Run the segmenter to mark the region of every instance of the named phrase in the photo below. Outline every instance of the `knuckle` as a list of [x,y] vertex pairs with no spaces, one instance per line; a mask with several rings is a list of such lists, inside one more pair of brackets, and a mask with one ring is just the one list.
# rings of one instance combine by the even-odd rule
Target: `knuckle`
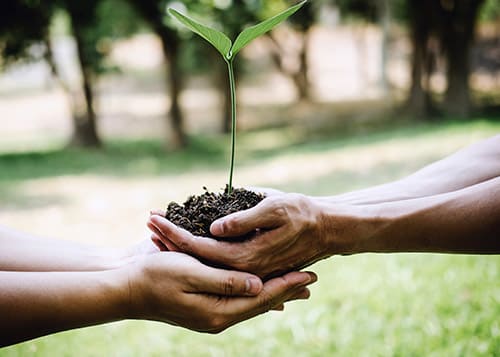
[[190,252],[191,250],[191,245],[188,241],[184,240],[180,240],[180,241],[176,243],[176,244],[179,249],[180,250],[184,252]]
[[266,205],[267,211],[271,212],[271,214],[277,217],[281,217],[286,215],[287,214],[286,210],[285,205],[286,200],[281,196],[277,196],[279,197],[271,197],[267,199]]
[[231,295],[234,293],[235,289],[235,278],[232,276],[230,276],[228,277],[222,281],[222,290],[224,293],[224,295]]
[[225,233],[229,233],[233,232],[238,229],[239,223],[239,219],[235,216],[226,217],[228,218],[223,221],[223,230]]
[[314,203],[308,196],[302,194],[292,193],[288,195],[288,201],[287,209],[288,215],[292,217],[296,225],[300,227],[300,231],[305,231],[315,226],[317,220],[317,216]]

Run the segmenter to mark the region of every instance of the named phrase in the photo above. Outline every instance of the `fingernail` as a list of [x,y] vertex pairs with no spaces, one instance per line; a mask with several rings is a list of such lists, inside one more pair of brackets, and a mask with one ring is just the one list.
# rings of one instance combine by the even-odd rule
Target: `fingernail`
[[318,279],[316,274],[310,273],[309,272],[310,278],[310,283],[313,283],[317,281],[317,279]]
[[222,219],[217,221],[213,222],[210,228],[211,233],[216,236],[218,235],[222,235],[224,232],[224,227]]
[[252,278],[247,278],[245,284],[245,291],[246,293],[251,295],[255,295],[259,293],[261,289],[261,280],[255,277],[250,277]]
[[308,285],[313,283],[317,281],[317,276],[314,274],[305,274],[302,280],[301,285]]

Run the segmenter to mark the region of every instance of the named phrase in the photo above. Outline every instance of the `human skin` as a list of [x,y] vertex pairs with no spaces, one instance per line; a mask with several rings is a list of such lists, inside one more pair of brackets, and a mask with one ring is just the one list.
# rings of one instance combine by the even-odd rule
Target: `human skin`
[[[196,259],[182,253],[162,251],[149,241],[143,242],[137,246],[122,253],[86,246],[31,236],[2,227],[0,231],[0,322],[0,347],[60,331],[126,319],[143,319],[160,321],[202,332],[217,333],[236,323],[273,309],[282,311],[285,301],[309,298],[309,291],[306,286],[314,282],[317,277],[311,272],[293,272],[263,283],[259,278],[249,273],[219,269],[204,265]],[[120,257],[108,264],[103,257]],[[32,247],[39,249],[39,254],[33,252]]]
[[[181,251],[214,263],[253,273],[265,279],[312,264],[316,261],[337,254],[349,254],[375,252],[500,253],[500,136],[496,136],[462,150],[407,177],[395,182],[363,190],[330,197],[311,197],[299,194],[287,194],[274,191],[254,208],[227,216],[214,222],[211,226],[211,234],[220,237],[226,237],[226,241],[194,236],[157,215],[150,216],[149,226],[169,250]],[[252,237],[244,242],[230,242],[231,237],[254,233]]]

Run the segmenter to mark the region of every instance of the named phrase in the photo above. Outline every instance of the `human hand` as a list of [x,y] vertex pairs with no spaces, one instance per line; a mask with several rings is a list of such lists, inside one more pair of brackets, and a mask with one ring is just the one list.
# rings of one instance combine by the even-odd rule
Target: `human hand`
[[193,257],[178,252],[161,252],[143,258],[140,262],[131,265],[129,269],[129,288],[132,316],[127,317],[161,321],[202,332],[217,333],[239,322],[273,309],[282,311],[284,302],[297,299],[307,299],[310,294],[306,286],[316,281],[315,273],[293,272],[264,283],[257,277],[248,273],[218,269],[204,265]]
[[[320,205],[312,199],[306,196],[298,194],[281,194],[277,193],[260,202],[257,206],[248,210],[238,212],[222,218],[214,222],[211,226],[211,233],[216,236],[226,238],[225,242],[203,237],[196,237],[184,230],[176,226],[164,218],[161,211],[156,211],[150,218],[148,226],[154,233],[155,239],[159,239],[169,250],[185,252],[189,254],[214,263],[253,273],[263,278],[268,278],[278,276],[290,271],[299,269],[331,255],[329,251],[329,245],[322,227],[322,210]],[[230,238],[249,234],[250,238],[242,242],[231,242]]]

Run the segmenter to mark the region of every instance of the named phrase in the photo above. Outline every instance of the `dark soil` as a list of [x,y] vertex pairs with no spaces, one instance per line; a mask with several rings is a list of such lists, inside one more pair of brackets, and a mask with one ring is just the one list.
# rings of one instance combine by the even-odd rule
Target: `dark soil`
[[231,194],[229,194],[227,185],[223,193],[216,193],[210,192],[204,187],[205,193],[198,196],[190,196],[182,206],[172,201],[168,206],[165,217],[170,221],[178,226],[182,227],[196,236],[214,237],[210,232],[210,226],[212,222],[219,218],[235,212],[248,209],[258,204],[264,198],[263,194],[257,193],[241,188],[237,188],[233,189]]

